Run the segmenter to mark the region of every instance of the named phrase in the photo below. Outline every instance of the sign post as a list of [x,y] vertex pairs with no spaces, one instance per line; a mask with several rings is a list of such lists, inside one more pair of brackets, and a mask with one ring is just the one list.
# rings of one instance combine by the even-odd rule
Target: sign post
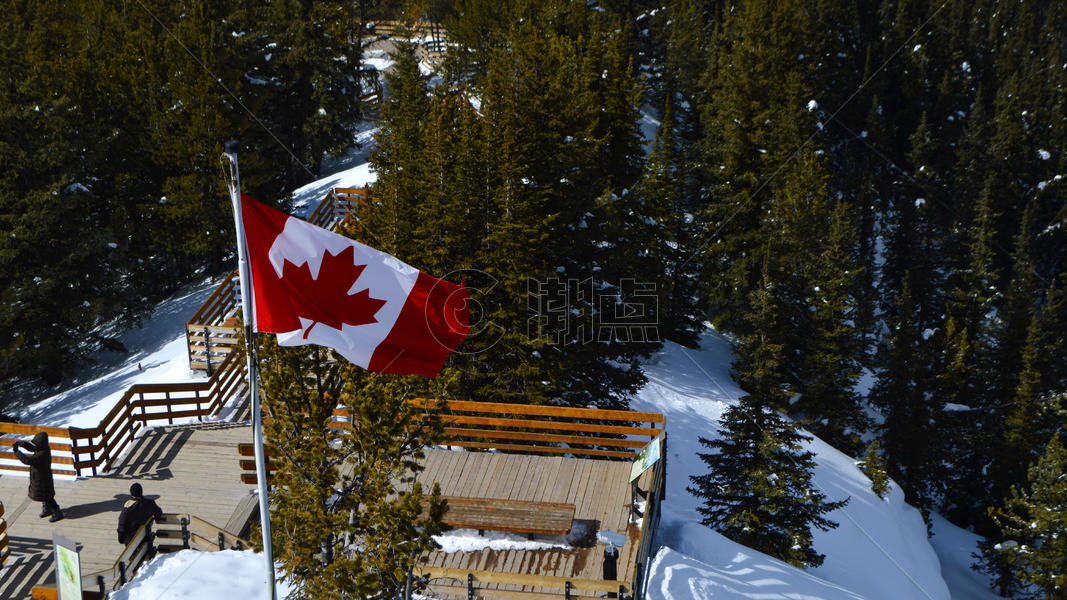
[[80,564],[80,558],[77,548],[76,543],[54,532],[54,544],[56,581],[59,600],[82,600],[82,588]]
[[642,449],[637,458],[633,463],[629,480],[632,483],[649,468],[655,464],[661,457],[661,448],[662,434],[651,441]]

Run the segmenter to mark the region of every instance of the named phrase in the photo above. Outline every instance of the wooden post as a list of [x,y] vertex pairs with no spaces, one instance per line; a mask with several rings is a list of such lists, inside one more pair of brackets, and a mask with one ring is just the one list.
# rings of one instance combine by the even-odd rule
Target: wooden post
[[[76,478],[80,476],[80,469],[78,466],[78,458],[77,441],[72,434],[70,438],[71,444],[71,449],[74,465],[73,465],[75,473]],[[70,431],[68,428],[68,435]]]
[[211,361],[210,334],[208,325],[204,325],[204,342],[206,366],[207,375],[210,377],[213,373]]
[[[173,412],[171,402],[171,396],[170,391],[165,391],[165,399],[167,402],[167,411],[168,415],[172,415]],[[168,424],[173,426],[173,416],[168,417]]]
[[189,521],[186,517],[182,517],[180,520],[182,541],[184,549],[190,549],[189,539],[190,541],[190,534],[188,529],[188,525]]
[[126,571],[127,567],[125,561],[120,561],[118,567],[119,565],[120,577],[120,586],[127,584],[127,573]]

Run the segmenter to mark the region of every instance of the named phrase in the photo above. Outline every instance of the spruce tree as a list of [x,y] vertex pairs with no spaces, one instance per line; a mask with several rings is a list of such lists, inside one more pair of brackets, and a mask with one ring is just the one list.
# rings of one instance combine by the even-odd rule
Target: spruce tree
[[733,540],[799,567],[819,566],[825,558],[812,547],[812,527],[825,531],[836,527],[837,523],[822,516],[846,505],[848,500],[829,502],[823,493],[815,488],[812,478],[814,452],[803,449],[803,444],[811,438],[800,433],[794,424],[779,412],[789,395],[780,371],[782,346],[770,342],[760,330],[761,324],[772,324],[777,318],[773,302],[774,290],[767,287],[753,293],[754,312],[751,317],[754,332],[739,339],[735,369],[737,381],[746,394],[725,411],[720,420],[722,437],[716,439],[700,438],[700,443],[713,452],[697,454],[709,469],[706,474],[690,476],[691,485],[687,489],[704,503],[698,509],[703,523]]
[[886,471],[886,464],[880,453],[880,449],[878,441],[874,440],[868,446],[864,456],[864,459],[860,465],[862,471],[871,481],[871,491],[882,499],[889,490],[889,477]]
[[800,395],[791,408],[807,430],[844,452],[856,455],[862,448],[860,438],[869,428],[868,418],[857,394],[854,390],[860,373],[859,358],[863,351],[861,334],[856,325],[854,305],[855,283],[860,274],[855,258],[855,232],[850,207],[843,202],[819,215],[819,221],[828,229],[824,247],[815,249],[817,254],[806,259],[810,267],[806,303],[811,308],[803,313],[811,324],[803,330],[810,332],[810,339],[798,359],[801,369]]
[[1006,561],[1014,567],[1019,581],[1024,584],[1015,597],[1039,599],[1067,599],[1067,572],[1063,569],[1067,561],[1067,509],[1067,476],[1067,451],[1056,434],[1048,443],[1042,456],[1029,470],[1027,488],[1012,488],[1011,497],[1003,509],[990,511],[999,528],[1004,541],[992,550],[1006,555]]
[[[415,62],[401,55],[397,70],[399,95],[382,110],[387,124],[379,134],[380,151],[374,156],[383,201],[366,222],[374,224],[377,236],[394,239],[399,256],[420,267],[428,265],[442,274],[461,268],[479,281],[476,307],[478,325],[453,363],[462,370],[460,397],[621,408],[644,379],[636,359],[657,346],[619,334],[611,321],[635,296],[624,280],[643,281],[640,266],[621,259],[617,246],[631,242],[614,236],[623,203],[616,203],[640,178],[641,152],[637,126],[640,91],[627,51],[627,39],[610,16],[573,3],[521,3],[512,7],[529,15],[529,20],[478,23],[470,29],[489,27],[506,45],[484,44],[458,33],[451,52],[478,68],[445,70],[446,85],[432,93],[420,92]],[[421,128],[415,121],[398,119],[400,104],[425,107]],[[476,12],[455,14],[457,19],[475,18]]]
[[881,440],[884,446],[889,475],[901,485],[907,501],[921,510],[924,519],[928,519],[943,480],[943,437],[939,427],[943,422],[943,407],[938,397],[930,393],[931,375],[928,369],[930,347],[925,330],[920,329],[916,321],[916,308],[906,279],[902,294],[897,298],[896,307],[897,313],[889,319],[890,337],[886,351],[886,366],[871,391],[871,402],[882,411]]

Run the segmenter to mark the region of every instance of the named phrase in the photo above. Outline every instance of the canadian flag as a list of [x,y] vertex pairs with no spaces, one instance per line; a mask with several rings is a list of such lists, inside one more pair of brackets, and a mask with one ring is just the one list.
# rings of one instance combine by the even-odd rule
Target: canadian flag
[[390,255],[278,211],[242,194],[242,216],[253,285],[255,331],[276,333],[279,345],[317,344],[331,347],[351,362],[372,371],[404,375],[415,374],[436,378],[447,356],[464,340],[469,329],[469,296],[465,287],[427,275]]

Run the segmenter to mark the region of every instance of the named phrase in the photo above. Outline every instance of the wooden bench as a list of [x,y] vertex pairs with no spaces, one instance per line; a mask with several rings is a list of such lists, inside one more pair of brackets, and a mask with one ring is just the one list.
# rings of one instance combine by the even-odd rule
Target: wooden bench
[[[486,530],[505,531],[532,534],[564,535],[570,532],[575,512],[575,505],[566,503],[543,502],[485,498],[453,497],[447,495],[448,509],[443,518],[445,524],[458,529],[476,529],[481,533]],[[429,500],[424,498],[423,505],[425,510]]]

